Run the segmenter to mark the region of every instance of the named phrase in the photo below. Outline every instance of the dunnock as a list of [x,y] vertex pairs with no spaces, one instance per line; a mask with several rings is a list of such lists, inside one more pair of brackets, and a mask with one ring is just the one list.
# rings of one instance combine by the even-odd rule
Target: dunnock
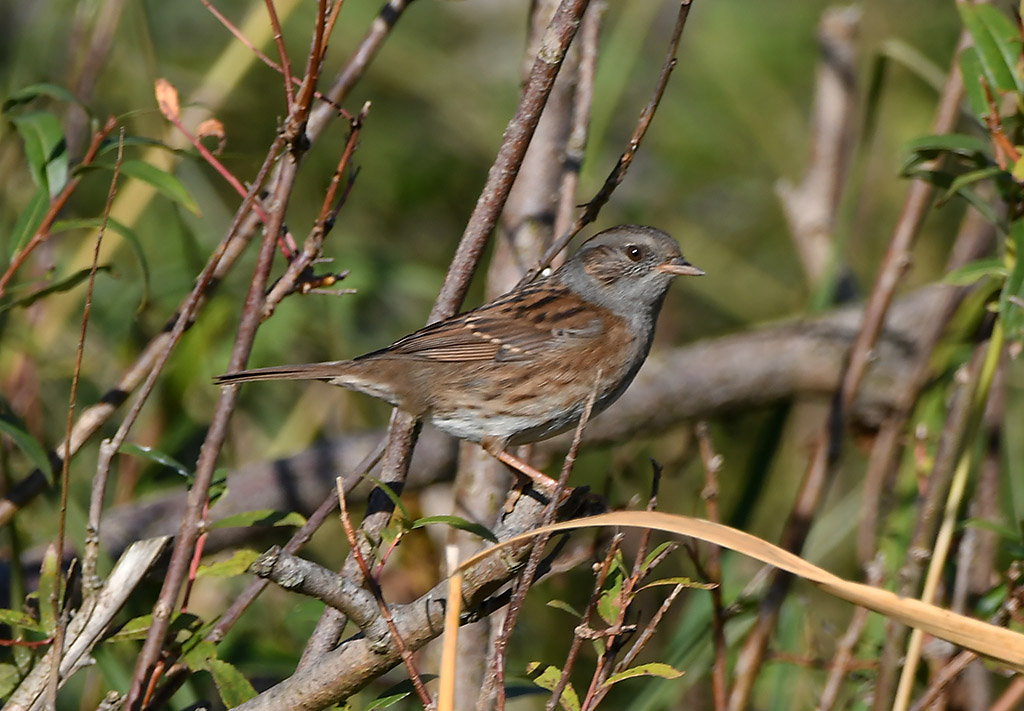
[[385,348],[351,360],[263,368],[222,375],[216,381],[221,384],[273,379],[316,379],[378,397],[456,437],[480,443],[490,453],[506,462],[505,447],[547,439],[576,425],[591,394],[595,392],[594,415],[611,405],[631,382],[650,350],[657,315],[674,276],[704,274],[684,259],[676,242],[668,234],[647,226],[623,225],[601,232],[583,244],[577,253],[556,271],[517,288],[476,309],[430,325]]

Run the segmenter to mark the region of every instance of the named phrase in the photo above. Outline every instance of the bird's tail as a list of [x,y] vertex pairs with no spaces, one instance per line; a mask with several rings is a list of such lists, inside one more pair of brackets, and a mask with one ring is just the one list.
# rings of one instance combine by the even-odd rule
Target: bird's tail
[[276,366],[242,371],[220,375],[215,378],[216,384],[221,385],[252,381],[279,380],[330,380],[344,373],[351,361],[337,361],[331,362]]

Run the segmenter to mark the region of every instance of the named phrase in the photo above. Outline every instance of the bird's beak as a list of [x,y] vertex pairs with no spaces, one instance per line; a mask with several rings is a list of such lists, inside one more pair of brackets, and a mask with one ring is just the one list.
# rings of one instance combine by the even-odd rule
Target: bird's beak
[[701,276],[706,273],[699,268],[694,266],[680,256],[655,267],[657,270],[674,275],[693,276]]

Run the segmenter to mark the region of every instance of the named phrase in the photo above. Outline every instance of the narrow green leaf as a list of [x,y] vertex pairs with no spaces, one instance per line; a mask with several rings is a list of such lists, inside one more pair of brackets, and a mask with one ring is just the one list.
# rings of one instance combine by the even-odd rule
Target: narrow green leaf
[[47,112],[34,112],[14,117],[11,120],[22,139],[30,171],[37,186],[45,188],[51,200],[59,194],[66,184],[69,176],[69,168],[66,142],[59,119],[54,114]]
[[[979,196],[977,192],[967,186],[958,190],[957,195],[965,200],[970,204],[988,221],[1004,234],[1008,233],[1009,227],[1005,221],[986,200]],[[905,173],[904,177],[917,178],[928,182],[942,189],[947,189],[956,177],[947,172],[915,169]]]
[[960,67],[968,102],[974,114],[983,125],[984,117],[989,113],[989,107],[982,83],[984,72],[978,52],[974,47],[967,47],[960,55]]
[[963,22],[973,39],[985,77],[993,91],[997,90],[1006,92],[1016,90],[1016,85],[1011,68],[1007,66],[997,41],[990,28],[978,12],[978,6],[966,3],[956,3]]
[[1024,279],[1024,221],[1018,220],[1011,225],[1008,247],[1009,257],[1013,258],[1013,266],[1006,280],[1000,296],[1000,313],[1007,340],[1013,342],[1020,342],[1024,336]]
[[59,606],[61,582],[60,578],[61,564],[55,545],[51,543],[46,549],[41,566],[41,572],[38,590],[38,600],[40,615],[40,620],[44,633],[51,636],[55,633],[57,621],[52,601],[56,597]]
[[[174,153],[183,153],[183,151],[176,150],[158,140],[141,136],[137,136],[125,135],[123,142],[124,147],[161,148]],[[97,152],[97,157],[112,153],[116,154],[121,144],[121,139],[119,135],[117,137],[104,140]]]
[[18,669],[14,664],[0,664],[0,699],[5,699],[10,695],[21,681],[21,675]]
[[497,543],[498,539],[490,530],[483,526],[459,517],[450,515],[435,515],[421,518],[412,522],[410,528],[414,529],[437,523],[449,525],[454,528],[472,533],[486,540]]
[[905,41],[895,38],[884,39],[879,48],[880,54],[897,62],[917,76],[938,92],[941,92],[946,82],[946,70],[934,62],[918,49]]
[[28,433],[16,419],[13,414],[0,407],[0,433],[9,437],[15,444],[28,458],[34,467],[46,474],[52,482],[54,474],[51,464],[51,460],[46,451],[32,435]]
[[[118,233],[128,241],[138,261],[143,280],[143,292],[141,302],[138,311],[141,311],[148,302],[150,290],[150,270],[139,236],[133,229],[113,218],[107,218],[107,228]],[[102,218],[85,218],[61,220],[56,221],[51,229],[51,234],[75,229],[99,229],[103,223]]]
[[107,641],[113,642],[138,641],[145,639],[152,624],[152,613],[133,618],[127,622],[114,634],[109,637]]
[[[184,185],[177,177],[150,164],[140,160],[124,160],[121,164],[120,172],[149,184],[168,199],[181,205],[198,217],[200,213],[198,206],[188,192]],[[88,168],[113,170],[113,164],[97,163]]]
[[547,606],[564,611],[578,619],[582,619],[582,614],[569,603],[562,600],[554,599],[547,602]]
[[48,193],[45,187],[38,187],[36,191],[19,215],[16,223],[10,234],[10,248],[9,253],[12,257],[26,245],[39,228],[50,206],[50,201]]
[[227,662],[213,657],[208,663],[208,670],[214,681],[221,699],[227,708],[234,708],[248,701],[256,696],[256,691],[246,677],[239,672],[237,668]]
[[622,680],[644,676],[650,676],[668,679],[674,679],[683,675],[683,672],[663,663],[654,662],[637,666],[612,675],[604,682],[604,686],[608,687]]
[[993,520],[977,518],[972,517],[964,521],[962,525],[965,528],[975,528],[994,532],[999,535],[1002,539],[1014,542],[1019,542],[1021,538],[1020,532],[1012,526],[1007,525]]
[[[376,700],[372,701],[365,707],[366,711],[374,709],[383,709],[391,706],[414,693],[415,689],[410,679],[405,679],[384,690]],[[436,675],[428,674],[421,674],[420,677],[424,683],[428,683],[438,677]]]
[[239,549],[230,558],[212,563],[200,565],[197,571],[197,576],[205,576],[228,577],[246,574],[253,562],[261,555],[255,551],[246,549]]
[[1007,91],[1015,90],[1019,93],[1024,93],[1024,83],[1018,70],[1018,63],[1021,57],[1022,42],[1019,30],[1005,13],[991,5],[978,4],[972,6],[975,15],[988,32],[1011,79],[1011,84]]
[[[554,666],[548,665],[538,674],[534,673],[541,667],[541,662],[532,662],[526,667],[532,681],[538,686],[553,693],[556,688],[561,675],[561,670]],[[581,707],[578,696],[570,682],[565,688],[558,702],[565,711],[579,711]]]
[[612,625],[616,623],[620,612],[622,603],[621,596],[623,585],[623,576],[618,572],[610,577],[610,585],[607,584],[598,601],[597,610],[600,616],[607,624]]
[[64,87],[50,83],[36,83],[17,90],[6,97],[0,106],[0,112],[6,112],[19,105],[27,103],[37,98],[45,96],[60,101],[76,104],[84,109],[91,116],[92,114],[88,107],[84,104],[70,91]]
[[938,200],[936,204],[940,206],[962,190],[967,187],[982,180],[996,177],[1004,174],[1006,172],[997,166],[990,166],[988,167],[966,172],[954,178],[944,194]]
[[0,609],[0,625],[23,628],[30,631],[39,632],[44,632],[43,625],[26,612],[22,611],[7,609]]
[[993,163],[990,154],[990,147],[987,142],[977,137],[963,134],[940,134],[920,137],[907,142],[903,147],[902,151],[908,154],[900,170],[901,175],[906,175],[910,169],[922,162],[947,154],[952,154],[964,158],[972,164],[981,167],[990,167]]
[[[228,470],[223,467],[218,467],[215,471],[209,490],[208,496],[210,507],[228,492],[227,479]],[[189,487],[193,482],[193,477],[189,474]]]
[[[53,294],[69,291],[88,279],[91,272],[91,268],[86,268],[77,271],[43,288],[24,296],[8,301],[0,301],[0,313],[17,307],[27,307],[39,300]],[[110,272],[112,268],[108,265],[98,265],[97,273]]]
[[300,527],[306,523],[306,518],[297,512],[287,512],[270,509],[264,509],[237,513],[217,521],[210,526],[211,530],[221,528],[261,526],[287,527],[285,526]]
[[407,520],[411,519],[410,514],[395,491],[387,484],[367,473],[364,476],[375,484],[391,501],[398,510],[403,518]]
[[672,541],[667,541],[661,543],[651,550],[645,558],[643,568],[645,569],[649,568],[656,559],[666,550],[671,547],[678,545],[678,544]]
[[185,466],[169,455],[154,448],[126,442],[121,445],[118,451],[121,453],[143,457],[173,470],[187,479],[191,480],[192,474]]
[[1003,260],[999,258],[986,258],[970,262],[945,274],[942,279],[943,283],[960,286],[966,286],[971,285],[982,279],[992,276],[1005,278],[1009,273]]
[[384,697],[380,697],[372,701],[365,707],[367,711],[372,711],[376,709],[384,709],[389,707],[410,696],[412,692],[407,692],[395,694]]
[[653,581],[644,585],[640,590],[661,586],[673,586],[680,585],[686,588],[702,590],[711,590],[718,586],[713,583],[706,583],[694,581],[687,577],[670,577]]

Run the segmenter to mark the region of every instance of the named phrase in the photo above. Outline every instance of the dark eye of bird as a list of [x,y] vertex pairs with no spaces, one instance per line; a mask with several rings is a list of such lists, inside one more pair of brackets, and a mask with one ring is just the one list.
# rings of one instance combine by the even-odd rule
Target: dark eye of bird
[[635,262],[640,261],[643,255],[643,251],[639,246],[635,245],[628,245],[625,249],[626,253],[630,260]]

